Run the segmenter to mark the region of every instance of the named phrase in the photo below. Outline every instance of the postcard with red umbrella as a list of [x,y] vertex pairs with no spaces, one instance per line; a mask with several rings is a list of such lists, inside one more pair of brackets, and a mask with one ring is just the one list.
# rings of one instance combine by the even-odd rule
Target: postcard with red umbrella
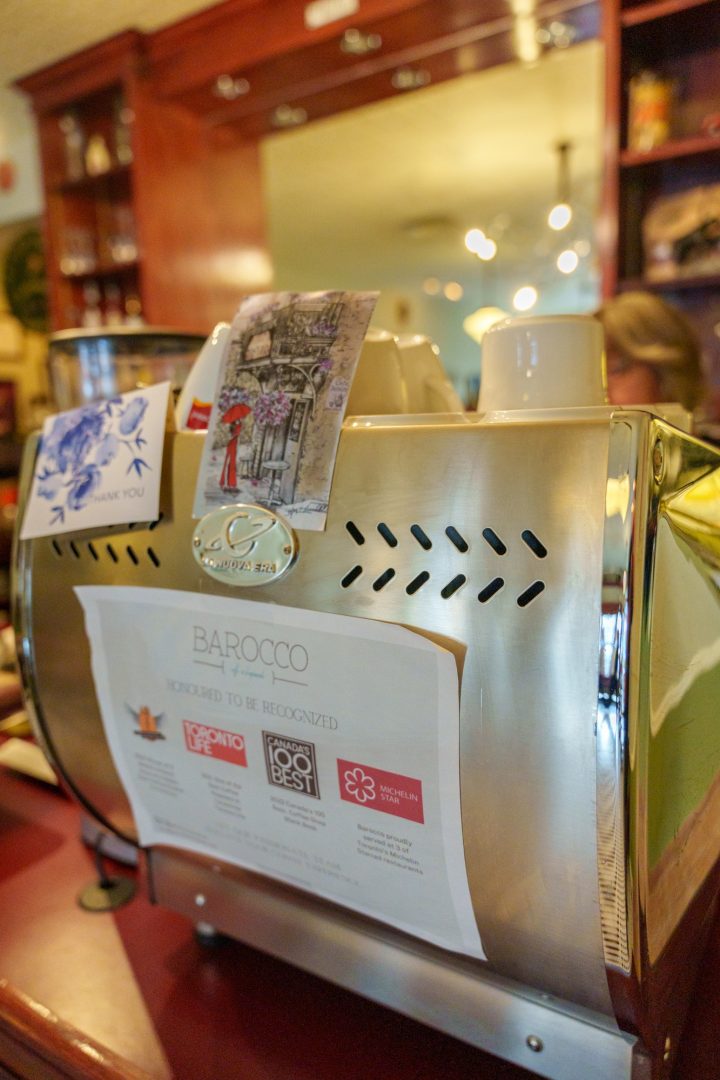
[[331,292],[263,294],[249,297],[241,304],[229,334],[212,409],[195,495],[194,516],[199,517],[219,506],[246,503],[260,504],[282,513],[297,528],[320,530],[324,528],[336,453],[349,390],[378,293],[335,291]]

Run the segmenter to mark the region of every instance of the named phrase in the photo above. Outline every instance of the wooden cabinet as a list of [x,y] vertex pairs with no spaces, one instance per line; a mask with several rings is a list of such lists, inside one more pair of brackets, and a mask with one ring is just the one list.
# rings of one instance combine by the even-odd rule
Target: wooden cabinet
[[[716,0],[605,0],[604,33],[607,53],[607,145],[605,189],[603,287],[605,297],[630,288],[654,290],[685,310],[700,331],[712,368],[720,367],[716,357],[718,341],[714,328],[720,318],[720,221],[708,196],[708,213],[686,211],[688,192],[718,185],[718,208],[720,212],[720,2]],[[630,126],[632,82],[643,74],[666,88],[670,101],[666,137],[639,147]],[[649,215],[657,215],[664,199],[671,233],[666,247],[651,246],[648,230]],[[666,108],[660,96],[655,105],[658,110]],[[719,370],[710,373],[719,381]],[[694,224],[700,232],[692,236]]]
[[31,94],[38,118],[46,206],[45,238],[53,329],[80,326],[86,311],[91,319],[120,322],[129,315],[142,315],[141,276],[133,187],[133,112],[128,100],[133,71],[140,59],[141,38],[129,32],[85,54],[82,63],[76,58],[21,81],[21,87]]
[[[257,146],[244,155],[242,181],[235,189],[238,199],[221,222],[212,195],[217,142],[200,117],[179,102],[159,100],[150,82],[146,37],[131,30],[19,81],[18,86],[30,95],[38,121],[45,199],[45,243],[53,330],[142,317],[146,323],[206,334],[218,320],[231,318],[243,293],[265,288],[270,282],[251,270],[240,280],[236,267],[263,266],[262,260],[243,261],[243,252],[264,246],[263,225],[255,194],[260,184]],[[226,237],[232,237],[232,261],[226,250]],[[251,204],[255,212],[249,220],[246,207]]]

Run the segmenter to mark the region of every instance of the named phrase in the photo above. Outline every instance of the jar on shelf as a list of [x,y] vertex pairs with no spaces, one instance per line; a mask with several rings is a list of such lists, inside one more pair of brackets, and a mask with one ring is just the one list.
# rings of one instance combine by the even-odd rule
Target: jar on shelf
[[650,70],[643,70],[629,80],[628,148],[632,150],[648,151],[660,146],[670,138],[671,130],[674,86],[672,81]]
[[105,140],[102,134],[96,133],[89,138],[85,154],[85,168],[88,176],[99,176],[109,171],[112,166],[112,160]]

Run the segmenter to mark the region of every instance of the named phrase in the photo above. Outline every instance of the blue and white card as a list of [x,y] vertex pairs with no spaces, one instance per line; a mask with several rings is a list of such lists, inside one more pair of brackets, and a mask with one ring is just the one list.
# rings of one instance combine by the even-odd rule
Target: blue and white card
[[123,523],[155,520],[158,516],[161,467],[170,383],[166,382],[129,392],[109,400],[96,402],[49,417],[45,422],[38,451],[30,496],[25,510],[20,537],[25,539]]

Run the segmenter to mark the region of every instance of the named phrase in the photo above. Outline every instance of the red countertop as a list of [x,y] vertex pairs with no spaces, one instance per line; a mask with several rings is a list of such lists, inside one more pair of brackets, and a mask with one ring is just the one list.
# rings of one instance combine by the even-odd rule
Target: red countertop
[[[3,769],[0,773],[0,1061],[11,1062],[17,1075],[43,1080],[47,1077],[152,1077],[158,1080],[366,1080],[391,1077],[395,1080],[529,1080],[533,1075],[235,942],[225,940],[213,948],[199,944],[187,920],[149,903],[141,870],[136,898],[114,914],[85,912],[75,902],[81,889],[96,878],[93,857],[80,840],[80,812],[62,793]],[[720,1002],[720,924],[707,952],[673,1080],[710,1080],[720,1076],[720,1047],[715,1036]],[[35,1062],[22,1071],[17,1049],[7,1050],[7,1031],[18,1042],[56,1042],[55,1057],[80,1055],[81,1063],[45,1073]]]

